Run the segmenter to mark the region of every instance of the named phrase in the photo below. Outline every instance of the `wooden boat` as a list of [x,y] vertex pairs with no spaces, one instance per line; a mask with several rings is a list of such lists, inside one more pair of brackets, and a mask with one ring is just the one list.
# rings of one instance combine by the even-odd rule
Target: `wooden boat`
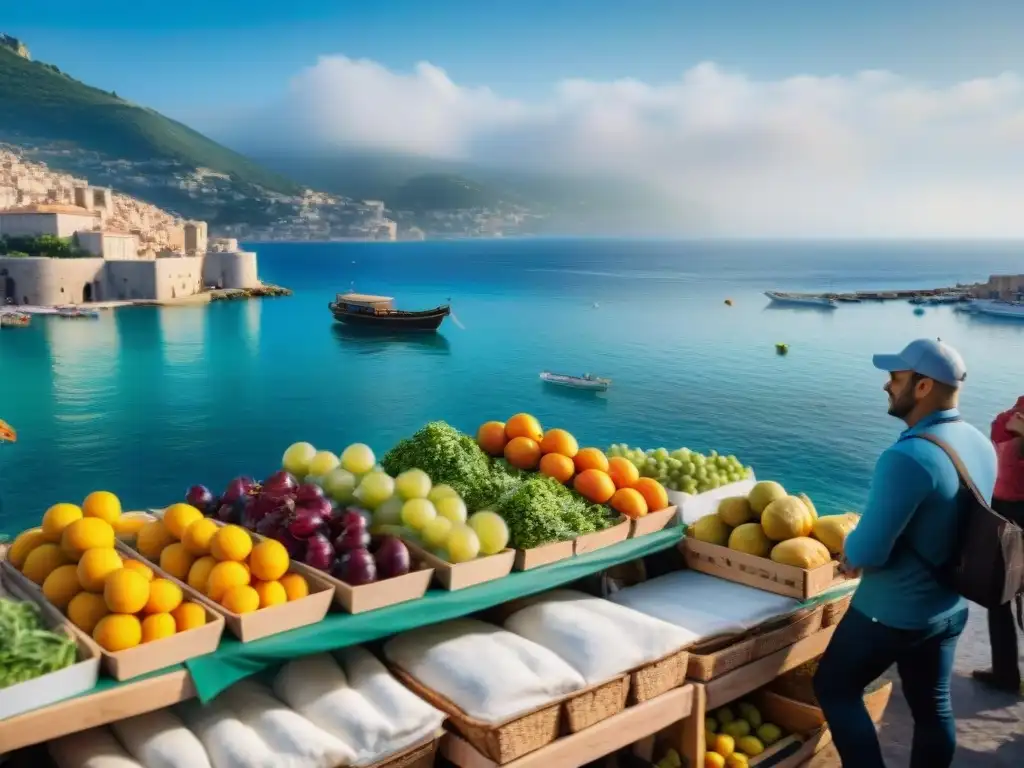
[[789,348],[788,344],[784,343],[776,343],[775,346],[777,354],[783,356],[788,354]]
[[70,319],[98,319],[100,316],[99,311],[91,309],[83,309],[78,307],[68,306],[57,307],[57,316]]
[[14,312],[4,312],[0,314],[0,327],[6,328],[11,327],[28,327],[31,322],[31,315],[26,313]]
[[793,306],[804,306],[821,308],[826,309],[834,309],[839,305],[834,299],[823,296],[817,296],[805,294],[795,294],[771,291],[768,291],[764,294],[775,304]]
[[609,378],[596,377],[591,374],[587,373],[580,377],[544,371],[540,373],[540,379],[545,382],[550,384],[577,389],[602,392],[607,390],[612,382]]
[[406,311],[394,309],[393,298],[389,297],[350,293],[337,295],[336,300],[328,305],[334,319],[338,322],[369,329],[376,328],[383,330],[398,332],[436,332],[444,319],[451,313],[450,305],[442,305],[430,310],[418,311]]

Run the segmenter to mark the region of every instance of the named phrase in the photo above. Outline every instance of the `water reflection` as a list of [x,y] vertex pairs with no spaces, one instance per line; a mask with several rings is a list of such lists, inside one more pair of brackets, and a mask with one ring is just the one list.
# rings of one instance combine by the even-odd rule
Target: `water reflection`
[[607,407],[608,403],[608,394],[590,390],[575,389],[559,385],[544,381],[540,381],[545,394],[564,399],[580,402],[589,402],[598,407]]
[[338,323],[332,325],[332,331],[336,338],[350,350],[360,354],[380,354],[391,348],[407,347],[422,350],[432,354],[450,354],[451,350],[449,340],[441,333],[400,333],[392,331],[381,331],[357,328]]
[[171,366],[188,365],[202,360],[205,354],[206,324],[206,306],[184,306],[182,307],[161,307],[157,309],[162,340],[162,349],[165,362]]
[[244,302],[245,306],[242,313],[242,335],[245,345],[252,356],[257,357],[259,353],[259,345],[261,329],[262,311],[263,302],[258,300],[249,300]]

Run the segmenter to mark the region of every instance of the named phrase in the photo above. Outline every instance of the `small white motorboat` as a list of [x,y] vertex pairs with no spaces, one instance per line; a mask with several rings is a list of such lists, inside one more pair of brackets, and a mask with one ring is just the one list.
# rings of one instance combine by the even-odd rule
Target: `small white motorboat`
[[602,392],[607,390],[612,383],[611,379],[593,376],[592,374],[587,373],[582,376],[572,376],[544,371],[540,373],[540,379],[545,382],[550,384],[577,389]]
[[827,309],[834,309],[838,307],[838,302],[830,297],[805,294],[797,294],[772,291],[766,291],[765,294],[774,304],[780,305],[813,307]]

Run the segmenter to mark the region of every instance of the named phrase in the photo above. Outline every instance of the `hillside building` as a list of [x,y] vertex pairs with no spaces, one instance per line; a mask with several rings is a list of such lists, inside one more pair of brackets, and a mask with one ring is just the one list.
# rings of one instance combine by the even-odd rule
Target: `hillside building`
[[1024,275],[991,275],[987,282],[971,286],[970,292],[973,297],[987,299],[997,299],[1007,301],[1017,301],[1024,295]]

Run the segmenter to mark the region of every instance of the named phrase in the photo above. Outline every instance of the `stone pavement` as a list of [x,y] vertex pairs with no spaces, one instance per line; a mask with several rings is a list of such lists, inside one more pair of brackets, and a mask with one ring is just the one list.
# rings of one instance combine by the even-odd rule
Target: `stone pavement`
[[[990,691],[970,679],[971,670],[990,666],[990,656],[985,611],[972,605],[968,625],[958,645],[952,689],[952,701],[957,720],[958,748],[954,764],[958,768],[1024,768],[1024,698]],[[893,669],[890,674],[894,682],[894,691],[879,730],[884,755],[888,768],[902,768],[909,765],[913,721],[900,689],[898,677]],[[837,768],[840,764],[833,747],[828,747],[810,763],[810,768]]]

